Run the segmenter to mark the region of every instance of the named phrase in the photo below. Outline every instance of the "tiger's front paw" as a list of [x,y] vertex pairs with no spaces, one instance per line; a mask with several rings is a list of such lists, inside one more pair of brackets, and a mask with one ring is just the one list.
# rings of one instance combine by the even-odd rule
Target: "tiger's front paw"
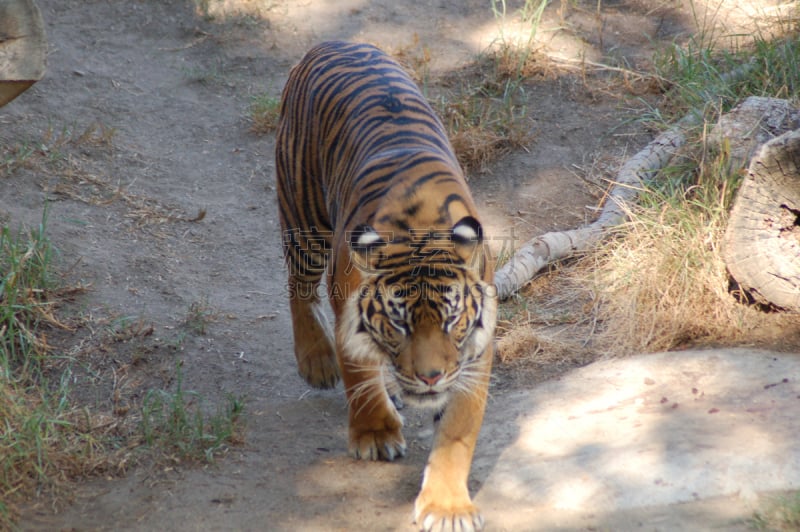
[[406,444],[400,427],[393,429],[369,430],[358,431],[350,429],[349,454],[356,459],[393,461],[396,458],[403,457],[406,453]]
[[484,523],[483,518],[478,510],[469,500],[458,502],[452,502],[446,505],[428,499],[427,495],[421,492],[415,503],[415,523],[420,531],[429,532],[476,532],[482,530]]

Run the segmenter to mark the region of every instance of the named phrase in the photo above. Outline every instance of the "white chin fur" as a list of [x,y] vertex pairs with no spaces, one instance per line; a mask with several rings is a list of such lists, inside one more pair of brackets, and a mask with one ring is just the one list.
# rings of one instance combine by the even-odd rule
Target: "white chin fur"
[[448,401],[450,394],[447,392],[438,393],[434,395],[423,395],[413,394],[405,392],[402,399],[412,406],[418,408],[438,411],[442,410]]

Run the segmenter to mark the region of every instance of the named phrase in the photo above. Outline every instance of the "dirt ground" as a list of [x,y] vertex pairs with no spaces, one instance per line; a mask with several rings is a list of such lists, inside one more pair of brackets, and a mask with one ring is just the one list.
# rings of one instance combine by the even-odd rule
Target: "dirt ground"
[[[174,386],[176,361],[181,363],[184,389],[198,391],[212,406],[231,394],[246,398],[246,442],[212,464],[140,467],[121,477],[79,483],[69,500],[36,500],[25,510],[20,527],[32,530],[181,529],[407,529],[431,433],[427,421],[411,416],[407,434],[410,456],[393,464],[355,463],[346,457],[346,410],[342,391],[312,392],[295,372],[274,186],[273,136],[251,133],[248,111],[254,95],[279,95],[289,69],[312,44],[331,38],[369,41],[391,52],[419,42],[430,49],[432,79],[465,65],[500,35],[496,18],[484,0],[391,1],[337,0],[280,1],[96,0],[37,0],[46,23],[49,48],[47,77],[0,111],[0,144],[32,149],[32,161],[2,179],[0,219],[12,226],[38,224],[48,202],[48,234],[60,252],[59,264],[70,280],[90,287],[65,310],[85,325],[61,340],[75,365],[73,384],[85,399],[111,411],[120,405],[138,403],[145,385]],[[592,218],[602,187],[623,159],[649,141],[649,133],[632,121],[646,109],[611,70],[581,66],[581,59],[634,69],[647,66],[656,47],[688,36],[696,25],[687,1],[603,1],[599,16],[596,1],[555,2],[547,9],[539,42],[552,59],[551,68],[525,86],[533,140],[526,150],[517,150],[469,178],[490,236],[499,242],[523,240],[545,231],[575,227]],[[500,368],[492,391],[495,397],[526,384]],[[477,490],[488,473],[488,465],[473,469],[471,488]],[[482,439],[478,446],[498,445]]]

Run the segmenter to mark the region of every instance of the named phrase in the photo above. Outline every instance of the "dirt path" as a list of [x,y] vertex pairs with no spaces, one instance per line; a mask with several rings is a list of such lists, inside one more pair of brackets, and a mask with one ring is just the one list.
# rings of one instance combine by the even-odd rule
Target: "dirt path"
[[[252,96],[266,92],[278,96],[290,67],[312,43],[331,37],[371,41],[392,51],[419,41],[432,49],[434,75],[466,63],[488,44],[498,25],[483,1],[396,2],[314,1],[303,3],[241,1],[239,15],[202,17],[192,2],[37,0],[46,22],[50,51],[47,77],[0,112],[0,143],[32,147],[36,163],[25,164],[2,182],[0,215],[4,221],[35,225],[49,199],[49,232],[72,276],[92,286],[71,311],[102,328],[133,331],[134,323],[153,324],[152,334],[135,342],[118,342],[100,353],[77,346],[71,354],[92,370],[75,374],[75,387],[100,404],[111,404],[116,389],[124,402],[139,402],[143,381],[170,384],[176,361],[183,363],[184,388],[198,391],[212,404],[231,394],[247,398],[247,443],[210,467],[139,469],[122,479],[81,484],[72,504],[54,509],[40,502],[28,509],[21,524],[24,529],[394,529],[407,527],[431,432],[426,423],[412,417],[408,433],[410,457],[394,464],[355,463],[346,457],[345,407],[342,392],[310,392],[294,368],[274,191],[273,138],[249,133],[248,109]],[[573,227],[591,216],[598,189],[590,183],[647,137],[621,123],[631,116],[621,99],[556,68],[526,88],[534,141],[527,151],[514,152],[471,181],[493,235],[525,237],[556,228]],[[562,56],[600,58],[608,54],[633,66],[651,57],[652,38],[667,41],[691,26],[686,8],[661,6],[656,2],[612,2],[599,20],[592,12],[595,2],[579,2],[567,11],[547,10],[549,24],[563,29],[546,34],[549,48]],[[487,477],[490,465],[473,470],[473,491]],[[211,2],[212,8],[234,12],[236,1]],[[191,316],[200,312],[205,334],[191,327]],[[499,379],[494,396],[510,388]],[[98,336],[84,332],[83,341],[91,344]]]

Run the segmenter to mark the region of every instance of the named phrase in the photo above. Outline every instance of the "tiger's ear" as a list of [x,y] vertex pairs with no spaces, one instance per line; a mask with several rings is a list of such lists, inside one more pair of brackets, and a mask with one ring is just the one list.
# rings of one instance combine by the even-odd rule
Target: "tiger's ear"
[[471,216],[466,216],[457,222],[452,229],[452,240],[457,245],[462,245],[473,246],[480,245],[483,241],[483,234],[482,227],[478,220]]
[[368,225],[363,224],[356,227],[353,231],[349,232],[348,241],[351,253],[351,260],[356,267],[365,272],[370,272],[374,270],[377,262],[381,255],[381,250],[387,243],[375,229]]
[[482,227],[479,221],[471,216],[466,216],[457,222],[453,227],[451,231],[451,237],[457,253],[464,259],[465,263],[473,267],[480,267],[482,254],[480,253],[483,241],[483,234]]

